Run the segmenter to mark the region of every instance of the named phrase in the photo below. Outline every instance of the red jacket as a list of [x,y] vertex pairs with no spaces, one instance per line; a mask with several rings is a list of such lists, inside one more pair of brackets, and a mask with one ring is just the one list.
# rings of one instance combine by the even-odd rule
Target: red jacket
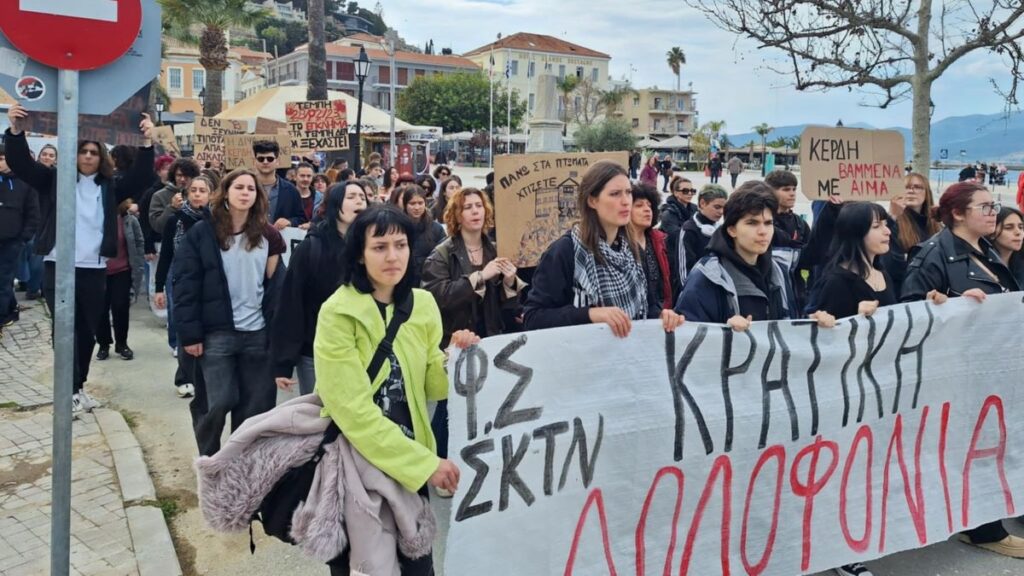
[[670,272],[667,251],[667,236],[663,231],[652,229],[650,235],[653,249],[660,269],[661,275],[662,287],[664,298],[662,305],[662,309],[673,309],[672,293]]

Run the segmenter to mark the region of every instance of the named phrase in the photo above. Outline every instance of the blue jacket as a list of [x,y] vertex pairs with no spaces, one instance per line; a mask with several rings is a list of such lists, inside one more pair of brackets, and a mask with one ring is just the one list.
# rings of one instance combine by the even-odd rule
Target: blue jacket
[[306,221],[300,195],[297,188],[290,182],[284,178],[278,177],[278,185],[277,202],[270,216],[270,223],[272,224],[282,217],[290,221],[291,226],[297,227]]
[[[675,311],[683,316],[688,321],[724,324],[734,315],[746,316],[749,312],[741,308],[740,297],[749,298],[770,298],[760,291],[742,274],[736,279],[726,269],[718,255],[712,254],[699,261],[692,270],[675,306]],[[772,273],[771,285],[781,290],[781,309],[775,318],[767,318],[771,320],[788,319],[794,317],[795,306],[792,287],[781,266],[771,259]]]

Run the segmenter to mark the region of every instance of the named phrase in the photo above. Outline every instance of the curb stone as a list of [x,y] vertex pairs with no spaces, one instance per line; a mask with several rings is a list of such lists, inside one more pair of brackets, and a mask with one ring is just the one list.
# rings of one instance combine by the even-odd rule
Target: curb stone
[[111,450],[139,571],[140,576],[180,576],[182,572],[166,521],[160,508],[153,504],[156,500],[155,488],[144,460],[140,445],[121,414],[117,411],[106,409],[93,410],[97,422]]

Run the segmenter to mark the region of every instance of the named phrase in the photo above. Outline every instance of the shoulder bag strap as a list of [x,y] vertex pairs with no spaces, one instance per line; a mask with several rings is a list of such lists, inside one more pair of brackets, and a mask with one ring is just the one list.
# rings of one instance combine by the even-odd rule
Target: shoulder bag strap
[[[395,312],[386,329],[385,336],[379,344],[373,357],[367,369],[367,374],[370,379],[371,383],[379,372],[385,359],[393,351],[393,342],[401,326],[411,315],[413,304],[413,296],[410,292],[403,301],[396,304]],[[332,419],[326,431],[317,454],[322,453],[323,447],[336,439],[340,431]]]

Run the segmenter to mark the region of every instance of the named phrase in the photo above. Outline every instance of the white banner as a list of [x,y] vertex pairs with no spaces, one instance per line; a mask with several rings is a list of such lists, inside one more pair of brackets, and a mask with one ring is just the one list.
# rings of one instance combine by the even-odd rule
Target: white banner
[[630,337],[616,340],[605,326],[582,326],[492,338],[452,359],[449,453],[463,472],[454,501],[446,555],[447,576],[552,575],[658,574],[673,575],[763,574],[792,576],[946,540],[953,533],[1018,513],[1024,477],[1024,359],[1020,338],[1024,321],[1022,293],[991,297],[983,305],[959,298],[940,306],[919,303],[882,308],[871,318],[853,317],[828,330],[802,321],[755,323],[748,333],[735,333],[721,326],[690,323],[668,336],[652,321],[635,324]]
[[294,227],[288,227],[280,231],[280,232],[286,245],[286,251],[282,256],[281,260],[287,266],[289,262],[293,251],[296,246],[304,240],[307,234],[306,230],[301,229]]

